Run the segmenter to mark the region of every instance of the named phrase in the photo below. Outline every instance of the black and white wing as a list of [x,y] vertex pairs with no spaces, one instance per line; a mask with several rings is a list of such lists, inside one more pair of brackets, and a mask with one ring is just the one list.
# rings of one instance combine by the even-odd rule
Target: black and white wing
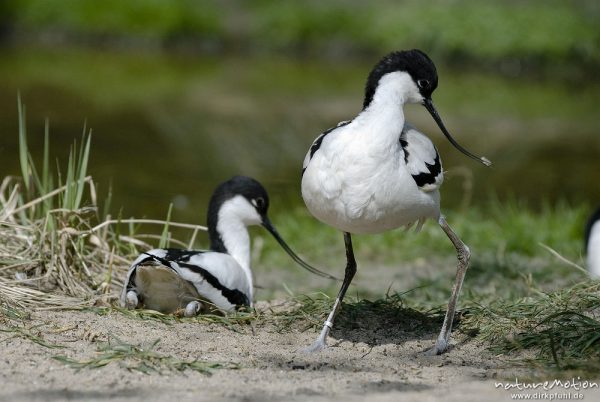
[[437,150],[429,138],[415,129],[416,128],[406,122],[400,137],[400,143],[404,152],[404,158],[406,165],[416,184],[422,191],[429,192],[437,190],[443,182],[443,173],[441,161],[439,154]]
[[[170,261],[187,260],[193,255],[203,253],[203,251],[198,251],[175,249],[154,249],[146,253],[140,254],[132,264],[127,274],[121,297],[121,301],[124,302],[124,297],[128,291],[133,290],[135,286],[137,271],[137,267],[145,265],[160,265],[168,268],[173,269],[168,262]],[[161,261],[155,258],[156,256],[160,257],[163,261]]]
[[241,268],[235,259],[228,254],[208,251],[201,254],[192,255],[186,260],[180,260],[170,264],[183,279],[191,282],[195,287],[200,295],[206,298],[212,303],[223,310],[231,311],[240,307],[252,305],[252,284],[248,282],[246,274]]
[[[140,281],[136,279],[139,270],[149,265],[172,270],[175,278],[164,280],[182,280],[192,286],[200,297],[207,300],[220,309],[230,311],[243,306],[251,306],[252,294],[251,284],[249,284],[244,273],[234,259],[227,254],[208,251],[203,251],[172,249],[155,249],[141,255],[135,260],[130,269],[121,296],[121,305],[125,307],[134,308],[138,302],[136,298],[141,290],[136,288]],[[156,300],[155,305],[166,304]],[[142,296],[147,299],[155,295],[146,295]],[[160,297],[169,297],[164,295]]]
[[313,157],[316,152],[318,151],[322,144],[322,142],[327,135],[336,129],[347,125],[352,122],[352,120],[348,120],[340,122],[334,127],[328,129],[322,133],[315,139],[310,148],[304,159],[303,163],[302,174],[303,175],[310,161]]

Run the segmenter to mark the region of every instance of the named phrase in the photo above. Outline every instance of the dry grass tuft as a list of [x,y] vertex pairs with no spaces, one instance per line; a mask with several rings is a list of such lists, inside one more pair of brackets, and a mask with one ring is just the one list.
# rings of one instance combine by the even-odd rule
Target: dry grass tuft
[[150,249],[151,245],[140,239],[150,236],[137,234],[140,224],[158,224],[164,226],[163,235],[158,237],[162,245],[183,243],[171,238],[169,228],[175,226],[194,230],[189,245],[193,244],[197,232],[206,229],[201,226],[182,224],[167,221],[138,219],[112,219],[110,215],[100,212],[94,180],[87,173],[92,133],[84,128],[81,145],[74,144],[71,149],[65,175],[59,171],[55,176],[50,168],[48,122],[46,126],[43,160],[40,170],[36,166],[27,146],[25,111],[19,99],[19,132],[21,177],[5,177],[0,184],[0,300],[11,306],[45,309],[80,308],[96,304],[105,305],[115,300],[131,261],[142,251]]

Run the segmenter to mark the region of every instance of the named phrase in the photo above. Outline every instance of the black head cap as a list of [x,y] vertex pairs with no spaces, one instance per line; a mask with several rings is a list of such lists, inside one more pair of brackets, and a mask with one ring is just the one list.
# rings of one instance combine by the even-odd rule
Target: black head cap
[[236,196],[240,195],[244,197],[254,206],[261,217],[265,218],[269,207],[269,198],[266,190],[258,181],[252,178],[244,176],[235,176],[230,179],[218,185],[210,199],[207,216],[207,223],[211,245],[211,249],[222,252],[225,251],[219,234],[216,229],[219,211],[224,202]]
[[390,53],[380,60],[370,73],[367,81],[363,108],[367,108],[373,99],[375,92],[381,78],[386,74],[398,71],[403,71],[408,73],[417,85],[422,96],[427,99],[431,97],[432,92],[437,88],[438,82],[438,78],[436,68],[430,58],[423,52],[417,49],[412,50],[398,51]]

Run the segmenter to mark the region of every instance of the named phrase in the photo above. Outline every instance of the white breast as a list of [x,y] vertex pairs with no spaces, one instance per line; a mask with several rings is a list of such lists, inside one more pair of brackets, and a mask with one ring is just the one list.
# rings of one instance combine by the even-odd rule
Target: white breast
[[406,165],[402,148],[399,141],[402,128],[390,128],[397,133],[382,135],[377,130],[391,130],[386,126],[379,126],[356,119],[352,123],[331,132],[323,140],[320,148],[313,156],[304,173],[302,181],[302,194],[309,211],[318,219],[340,230],[352,233],[377,233],[410,224],[420,219],[429,217],[436,218],[439,214],[439,193],[436,188],[428,192],[419,189]]

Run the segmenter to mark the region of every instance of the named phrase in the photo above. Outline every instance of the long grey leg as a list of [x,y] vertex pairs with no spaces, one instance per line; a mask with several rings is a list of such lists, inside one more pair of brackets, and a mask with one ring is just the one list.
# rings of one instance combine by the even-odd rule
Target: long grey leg
[[463,282],[466,271],[469,265],[470,255],[470,250],[454,232],[447,223],[444,217],[440,216],[438,222],[440,226],[444,231],[456,249],[458,261],[456,276],[444,321],[441,330],[434,347],[426,353],[430,355],[437,355],[443,353],[447,349],[451,332],[455,312],[458,298]]
[[357,267],[353,251],[352,242],[350,233],[345,232],[344,237],[347,261],[343,283],[335,301],[333,308],[324,324],[323,328],[320,334],[312,345],[302,350],[304,353],[311,353],[320,351],[327,347],[326,343],[326,339],[333,325],[335,317],[341,306],[341,303],[350,284],[356,272]]

